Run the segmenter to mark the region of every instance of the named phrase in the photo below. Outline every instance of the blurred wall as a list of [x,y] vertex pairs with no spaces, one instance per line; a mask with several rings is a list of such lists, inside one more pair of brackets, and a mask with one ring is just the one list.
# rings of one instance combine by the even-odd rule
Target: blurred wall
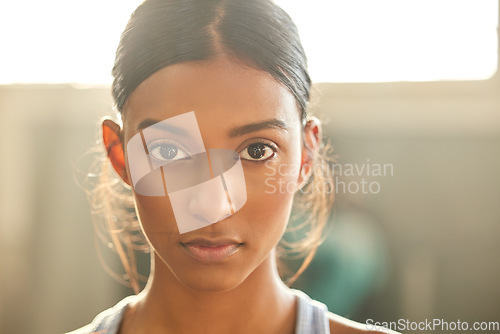
[[[498,74],[486,81],[461,82],[359,84],[323,84],[318,86],[319,104],[318,111],[327,121],[326,129],[341,163],[387,163],[393,166],[393,175],[380,177],[368,176],[367,180],[380,182],[380,192],[376,194],[346,193],[337,194],[338,211],[360,211],[371,216],[372,225],[384,234],[389,253],[391,271],[383,286],[367,297],[364,308],[355,313],[357,320],[363,322],[369,318],[381,321],[395,321],[400,318],[418,321],[437,318],[449,321],[498,321],[500,306],[500,261],[500,244],[498,240],[500,232],[500,122],[500,78]],[[358,178],[345,176],[344,182]]]
[[[391,321],[403,317],[414,321],[444,317],[450,320],[498,320],[500,305],[500,268],[499,264],[500,208],[500,80],[498,75],[489,80],[476,82],[397,83],[379,84],[318,84],[316,94],[317,112],[326,121],[325,130],[342,164],[388,163],[393,165],[394,175],[370,178],[380,183],[378,194],[337,193],[337,212],[362,212],[367,230],[375,229],[386,247],[388,264],[381,284],[368,293],[348,316],[363,322],[369,317],[382,321]],[[131,292],[112,280],[99,263],[86,198],[73,179],[75,161],[94,143],[99,117],[110,112],[112,105],[108,87],[77,87],[69,85],[0,86],[0,269],[0,333],[51,333],[67,331],[88,323],[97,313]],[[343,239],[354,251],[365,244],[359,230],[344,231]],[[337,228],[354,225],[352,215],[345,215],[342,224],[333,225],[330,234],[335,235]],[[354,178],[346,176],[342,179],[348,181]]]
[[99,117],[110,110],[111,102],[108,89],[95,88],[91,89],[79,88],[66,85],[44,86],[2,86],[0,90],[0,269],[0,333],[59,333],[83,325],[92,319],[98,309],[105,309],[119,294],[122,288],[106,274],[98,260],[87,201],[84,193],[74,181],[76,161],[93,145]]

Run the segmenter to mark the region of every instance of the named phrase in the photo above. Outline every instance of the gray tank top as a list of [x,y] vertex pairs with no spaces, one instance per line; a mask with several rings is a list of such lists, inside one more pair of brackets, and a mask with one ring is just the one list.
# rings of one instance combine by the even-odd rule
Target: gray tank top
[[[298,299],[297,320],[295,330],[295,334],[330,334],[328,317],[327,316],[328,312],[327,308],[324,304],[312,299],[303,292],[299,290],[291,289]],[[117,334],[119,327],[127,306],[136,296],[127,297],[111,308],[104,311],[95,317],[91,324],[66,334]]]

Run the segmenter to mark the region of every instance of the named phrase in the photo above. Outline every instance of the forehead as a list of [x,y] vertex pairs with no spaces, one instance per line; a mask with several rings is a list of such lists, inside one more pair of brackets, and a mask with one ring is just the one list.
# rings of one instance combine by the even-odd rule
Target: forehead
[[146,118],[162,120],[194,110],[197,114],[199,125],[217,123],[230,127],[272,118],[279,119],[293,127],[294,122],[300,123],[300,114],[294,96],[287,88],[272,77],[269,73],[249,67],[243,64],[224,59],[218,59],[208,62],[189,62],[172,65],[159,70],[139,85],[129,98],[125,107],[124,118],[125,135],[132,134],[139,123]]

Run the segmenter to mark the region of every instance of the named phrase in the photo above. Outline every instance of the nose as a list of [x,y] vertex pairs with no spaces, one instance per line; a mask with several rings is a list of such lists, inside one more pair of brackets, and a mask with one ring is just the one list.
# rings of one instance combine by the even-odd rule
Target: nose
[[188,212],[191,216],[207,224],[212,224],[228,217],[231,215],[231,205],[229,197],[220,176],[196,186],[196,189],[192,193],[189,199]]

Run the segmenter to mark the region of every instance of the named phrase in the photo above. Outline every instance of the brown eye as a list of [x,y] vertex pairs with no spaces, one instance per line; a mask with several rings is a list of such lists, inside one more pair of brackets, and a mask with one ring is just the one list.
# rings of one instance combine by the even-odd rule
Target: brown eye
[[253,161],[262,161],[267,159],[274,155],[274,151],[270,146],[263,143],[255,143],[251,144],[243,150],[240,154],[242,159]]

